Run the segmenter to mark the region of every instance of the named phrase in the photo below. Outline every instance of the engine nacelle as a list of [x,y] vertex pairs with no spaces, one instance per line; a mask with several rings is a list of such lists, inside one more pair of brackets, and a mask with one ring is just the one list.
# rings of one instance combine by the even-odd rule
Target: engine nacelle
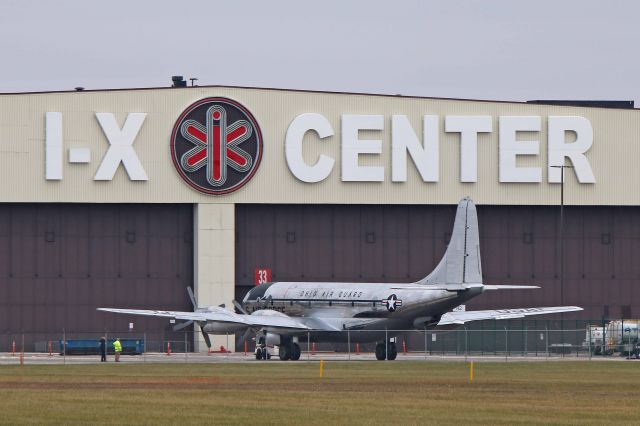
[[277,334],[271,333],[266,333],[266,335],[265,342],[267,346],[279,346],[281,343],[281,336]]

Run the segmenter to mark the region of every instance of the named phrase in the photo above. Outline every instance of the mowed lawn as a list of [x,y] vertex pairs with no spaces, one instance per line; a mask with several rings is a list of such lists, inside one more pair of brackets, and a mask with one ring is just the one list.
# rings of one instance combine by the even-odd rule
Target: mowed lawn
[[236,364],[118,364],[70,366],[0,366],[0,424],[220,424],[267,425],[398,424],[521,424],[526,423],[561,424],[640,424],[640,402],[637,394],[640,387],[640,362],[589,362],[475,363],[475,382],[469,383],[468,364],[460,362],[331,362],[325,363],[324,378],[319,378],[319,363],[279,362]]

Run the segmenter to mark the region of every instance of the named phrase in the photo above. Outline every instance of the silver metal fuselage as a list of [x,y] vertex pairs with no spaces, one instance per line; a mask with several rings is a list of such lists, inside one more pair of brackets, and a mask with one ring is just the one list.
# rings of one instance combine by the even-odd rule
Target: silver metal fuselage
[[[309,332],[309,336],[312,341],[345,341],[360,342],[379,341],[387,336],[392,337],[412,329],[422,330],[436,324],[442,315],[470,299],[482,293],[482,286],[464,291],[433,290],[424,285],[400,283],[339,283],[317,282],[276,282],[261,285],[254,288],[244,298],[242,305],[249,313],[267,309],[277,311],[303,322],[312,329],[326,329],[328,325],[333,331]],[[300,341],[306,339],[308,333],[300,333]]]

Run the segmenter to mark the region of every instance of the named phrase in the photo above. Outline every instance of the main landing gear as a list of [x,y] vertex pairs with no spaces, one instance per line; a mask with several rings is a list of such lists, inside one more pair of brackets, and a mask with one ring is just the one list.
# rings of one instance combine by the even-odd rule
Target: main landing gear
[[301,354],[301,350],[299,345],[291,340],[279,346],[279,358],[284,361],[289,360],[296,361],[300,359]]
[[389,341],[386,348],[384,343],[377,343],[375,350],[376,360],[395,360],[397,356],[397,350],[395,342]]

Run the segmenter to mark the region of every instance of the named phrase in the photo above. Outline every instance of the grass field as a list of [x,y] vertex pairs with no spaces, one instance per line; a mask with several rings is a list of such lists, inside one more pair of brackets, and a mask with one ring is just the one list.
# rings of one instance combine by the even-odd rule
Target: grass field
[[636,395],[640,384],[640,362],[584,362],[476,363],[474,383],[468,382],[468,365],[462,362],[408,362],[341,362],[325,363],[324,379],[319,378],[319,363],[181,364],[38,366],[0,366],[0,423],[5,424],[243,424],[276,425],[389,424],[516,424],[521,423],[560,424],[640,424],[640,404]]

